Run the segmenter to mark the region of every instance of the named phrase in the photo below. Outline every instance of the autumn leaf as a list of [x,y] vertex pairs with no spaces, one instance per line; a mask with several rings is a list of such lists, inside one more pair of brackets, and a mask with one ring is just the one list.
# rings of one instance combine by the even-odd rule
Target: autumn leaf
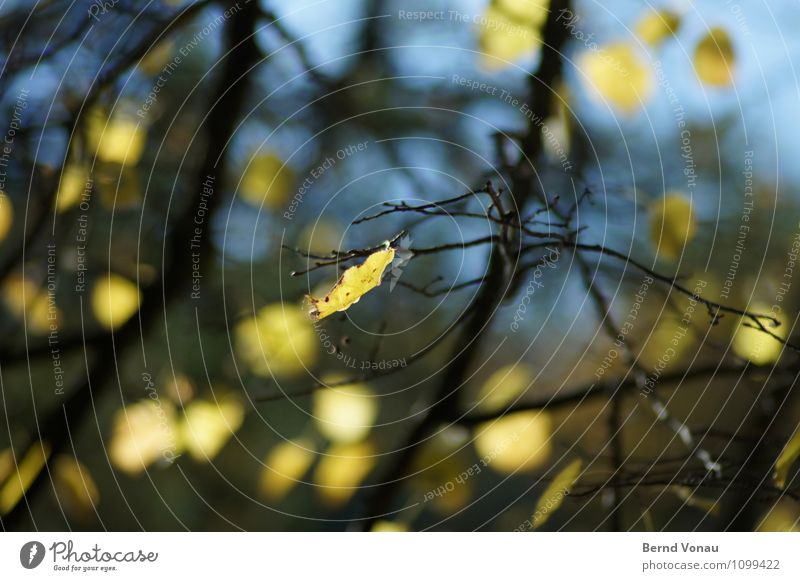
[[545,490],[537,503],[533,516],[533,528],[536,529],[542,526],[553,512],[557,510],[562,503],[564,498],[570,491],[581,472],[582,466],[582,459],[575,459],[559,472]]
[[338,311],[344,311],[360,300],[363,295],[380,285],[384,271],[394,258],[395,251],[392,247],[372,253],[362,264],[347,269],[327,295],[320,299],[307,294],[307,298],[311,304],[310,315],[313,320],[320,320]]
[[777,460],[775,465],[774,476],[777,486],[782,489],[784,488],[788,477],[790,468],[800,456],[800,429],[798,429],[786,445]]

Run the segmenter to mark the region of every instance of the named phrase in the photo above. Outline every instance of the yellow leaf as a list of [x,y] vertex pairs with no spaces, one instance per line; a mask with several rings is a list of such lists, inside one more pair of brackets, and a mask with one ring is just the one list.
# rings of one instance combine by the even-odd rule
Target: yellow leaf
[[[331,441],[339,443],[349,443],[359,441],[367,435],[373,426],[378,413],[378,406],[375,396],[369,388],[362,384],[351,384],[319,389],[314,393],[313,416],[318,430]],[[335,383],[340,379],[335,376],[328,376],[323,380],[327,383]]]
[[660,256],[673,261],[686,252],[686,247],[694,237],[697,227],[691,200],[682,194],[675,192],[668,192],[663,199],[654,203],[651,208],[650,225],[650,237]]
[[674,35],[677,31],[681,22],[680,17],[677,13],[667,10],[659,10],[649,9],[646,14],[638,22],[635,27],[636,33],[643,41],[653,46],[659,45],[666,39]]
[[529,388],[533,380],[533,370],[525,364],[518,364],[503,367],[499,369],[490,376],[481,388],[479,395],[478,409],[487,412],[498,411],[517,398]]
[[535,28],[525,21],[521,21],[498,6],[489,5],[480,20],[479,39],[479,46],[481,53],[481,65],[489,69],[500,69],[508,67],[511,63],[525,56],[534,54],[541,44],[541,39]]
[[[759,329],[750,327],[755,324],[751,320],[742,318],[734,334],[732,347],[735,354],[752,362],[757,365],[767,365],[775,363],[778,359],[783,349],[783,345],[777,340]],[[783,313],[779,313],[776,318],[782,323],[777,327],[772,327],[771,323],[762,320],[763,325],[781,339],[785,339],[788,327],[788,321]],[[748,310],[755,313],[768,314],[771,310],[768,304],[760,302],[753,302]]]
[[12,469],[10,475],[0,488],[0,515],[4,515],[11,511],[22,498],[24,494],[44,467],[52,447],[46,442],[37,442],[31,446],[18,464],[16,470]]
[[141,293],[136,285],[122,276],[112,273],[108,273],[97,280],[92,288],[91,301],[92,309],[95,317],[102,326],[108,329],[115,329],[120,327],[137,312],[141,299]]
[[289,440],[276,445],[269,453],[264,461],[265,466],[261,474],[259,489],[264,496],[273,501],[281,500],[297,485],[299,480],[307,472],[314,460],[316,452],[313,442],[306,438],[295,440]]
[[90,142],[96,150],[98,159],[102,161],[132,166],[137,164],[144,149],[146,138],[146,133],[137,120],[124,114],[109,116],[99,109],[94,109],[89,115],[87,126]]
[[729,85],[733,79],[735,67],[735,55],[733,43],[725,30],[715,26],[701,41],[696,48],[694,56],[694,65],[697,76],[703,83],[714,86],[721,87]]
[[761,521],[756,529],[757,532],[800,532],[800,512],[798,512],[795,501],[785,498],[780,500],[763,516]]
[[537,504],[532,518],[533,528],[536,529],[541,527],[546,521],[561,505],[565,496],[569,494],[574,483],[580,474],[582,469],[582,459],[575,459],[566,466],[557,474],[544,491]]
[[317,337],[312,324],[299,306],[289,303],[273,303],[260,309],[254,317],[249,317],[237,323],[234,331],[237,354],[252,372],[259,376],[280,378],[296,376],[316,362],[318,346]]
[[14,213],[12,204],[8,196],[1,191],[0,192],[0,241],[4,240],[10,230],[13,223]]
[[328,449],[318,465],[314,475],[314,482],[318,487],[318,493],[324,502],[332,506],[340,506],[346,503],[355,492],[359,485],[372,469],[375,463],[375,450],[372,444],[368,442],[349,444],[334,444]]
[[533,25],[539,25],[543,24],[549,11],[550,0],[495,0],[493,3],[498,9],[515,19]]
[[11,312],[19,318],[25,318],[26,327],[34,334],[47,334],[50,330],[51,325],[57,325],[60,312],[56,305],[54,296],[50,296],[46,290],[41,288],[33,280],[14,273],[7,278],[2,290],[3,299]]
[[643,102],[652,94],[654,84],[651,71],[642,60],[634,48],[624,43],[618,43],[592,50],[588,50],[579,57],[578,64],[584,82],[598,99],[606,99],[615,107],[626,113],[632,113],[638,110]]
[[91,191],[89,171],[85,166],[77,164],[72,164],[66,167],[61,177],[61,181],[57,195],[55,204],[58,212],[64,212],[80,203],[82,196]]
[[173,406],[168,400],[146,399],[125,407],[117,411],[112,421],[112,432],[108,448],[109,457],[113,465],[119,469],[133,475],[140,473],[147,467],[162,458],[165,462],[172,462],[181,450],[179,434],[175,425],[175,414]]
[[800,429],[797,429],[792,437],[787,443],[782,451],[775,464],[774,476],[777,486],[782,489],[784,488],[789,474],[790,469],[800,455]]
[[484,463],[497,472],[509,474],[518,470],[529,471],[542,465],[548,459],[551,449],[550,435],[551,423],[548,415],[543,412],[533,411],[531,412],[518,412],[507,415],[494,421],[482,424],[477,427],[474,442],[476,450]]
[[306,295],[311,304],[310,314],[313,320],[320,320],[336,312],[346,310],[351,306],[359,301],[363,295],[380,285],[384,271],[394,258],[395,251],[392,247],[372,253],[362,264],[348,268],[325,297],[318,299],[310,295]]
[[689,506],[697,508],[712,516],[718,516],[720,512],[720,508],[718,502],[712,499],[705,498],[698,496],[693,488],[686,486],[671,486],[671,490]]
[[272,154],[260,154],[251,160],[246,169],[241,182],[239,194],[243,199],[254,205],[260,206],[264,204],[273,209],[280,207],[288,198],[294,183],[294,177],[289,167],[278,157]]
[[241,427],[244,417],[244,409],[240,401],[233,397],[227,396],[214,401],[194,400],[185,409],[183,421],[180,426],[180,431],[184,448],[195,461],[204,462],[212,460],[219,452],[232,435]]
[[173,41],[169,40],[164,40],[149,49],[146,55],[143,57],[138,66],[146,75],[154,76],[161,72],[171,58],[175,50],[175,45]]
[[87,468],[77,460],[68,456],[59,456],[54,463],[54,480],[59,503],[64,505],[65,509],[75,517],[81,520],[86,520],[94,513],[94,509],[100,501],[99,491]]
[[409,527],[405,524],[399,522],[384,520],[379,520],[371,527],[371,532],[409,532]]
[[468,504],[475,484],[474,479],[482,469],[481,465],[474,462],[465,444],[469,438],[467,430],[457,426],[450,426],[440,431],[426,442],[417,457],[414,466],[415,476],[412,480],[412,484],[420,496],[431,502],[437,511],[443,514],[453,514]]

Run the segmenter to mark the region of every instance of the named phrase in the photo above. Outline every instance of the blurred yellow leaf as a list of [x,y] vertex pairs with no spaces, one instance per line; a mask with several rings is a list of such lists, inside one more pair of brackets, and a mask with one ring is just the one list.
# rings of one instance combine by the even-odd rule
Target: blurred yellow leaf
[[468,504],[475,484],[473,478],[482,471],[483,467],[478,463],[471,463],[472,458],[465,444],[469,438],[467,430],[457,426],[450,426],[440,431],[426,442],[417,457],[414,466],[415,476],[411,483],[426,502],[432,502],[437,511],[443,514],[453,514]]
[[143,152],[146,140],[146,131],[134,117],[121,114],[109,116],[99,108],[89,112],[89,118],[87,124],[87,132],[92,146],[96,149],[98,159],[102,161],[132,166],[137,164]]
[[236,398],[232,396],[225,396],[212,401],[195,400],[185,407],[183,420],[180,426],[180,431],[184,448],[195,461],[205,462],[212,460],[219,452],[232,435],[241,427],[244,417],[244,409],[242,403]]
[[175,410],[169,401],[146,399],[119,409],[112,419],[112,431],[108,448],[108,455],[113,465],[117,468],[133,475],[140,473],[147,467],[160,459],[170,462],[181,452],[180,436],[175,423]]
[[84,166],[79,164],[70,164],[65,169],[61,177],[61,180],[55,204],[58,212],[64,212],[79,204],[83,195],[87,191],[90,177],[88,169]]
[[289,167],[278,157],[273,154],[260,154],[251,159],[246,168],[240,184],[239,195],[249,203],[259,206],[263,204],[273,209],[277,209],[285,203],[294,185],[294,177]]
[[91,298],[92,309],[95,317],[101,325],[107,329],[115,329],[120,327],[137,312],[141,299],[141,293],[139,289],[134,283],[123,277],[114,273],[109,273],[96,280],[92,289]]
[[[314,420],[318,430],[332,442],[343,443],[350,443],[363,439],[370,431],[378,414],[378,406],[376,398],[370,389],[361,383],[340,386],[320,388],[314,392],[313,411]],[[325,383],[335,383],[341,379],[337,376],[328,376],[324,378]]]
[[1,191],[0,192],[0,241],[4,240],[8,234],[13,223],[14,213],[12,204],[8,196]]
[[574,484],[581,472],[583,463],[581,459],[576,459],[571,462],[559,472],[545,489],[536,505],[532,519],[533,529],[540,528],[561,505],[565,496],[569,494]]
[[797,509],[795,501],[785,498],[778,501],[763,517],[756,530],[758,532],[800,532],[800,513]]
[[409,527],[402,523],[394,521],[379,520],[371,527],[371,532],[409,532]]
[[548,415],[544,412],[533,411],[529,412],[518,412],[507,415],[497,420],[479,425],[476,429],[474,441],[477,452],[488,466],[497,472],[509,474],[518,470],[529,471],[542,465],[548,459],[551,449],[550,437],[551,423]]
[[109,165],[98,168],[96,175],[99,193],[99,201],[104,208],[115,211],[136,208],[142,203],[142,187],[137,168],[114,165]]
[[10,474],[0,489],[0,515],[4,515],[11,511],[22,498],[24,494],[44,467],[52,449],[48,442],[37,442],[31,446],[19,462],[15,471],[13,466]]
[[164,40],[149,49],[147,53],[141,60],[138,67],[147,75],[154,76],[161,72],[171,58],[175,51],[175,45],[173,41],[169,40]]
[[645,42],[653,46],[659,45],[666,39],[674,35],[680,26],[681,20],[678,14],[669,10],[657,10],[650,8],[647,12],[637,23],[635,29],[637,35]]
[[686,250],[687,246],[694,237],[697,227],[691,200],[679,192],[668,192],[663,199],[652,204],[650,212],[650,236],[659,256],[672,260],[679,258]]
[[351,306],[359,301],[363,295],[380,285],[384,271],[394,258],[396,252],[392,247],[371,253],[362,264],[348,268],[325,297],[318,299],[310,295],[306,295],[311,305],[310,314],[313,320],[320,320],[336,312],[346,310]]
[[481,411],[490,412],[498,411],[516,399],[530,387],[534,376],[533,370],[525,364],[516,364],[502,367],[493,373],[482,386],[479,395],[479,401],[476,407]]
[[32,280],[17,274],[12,274],[6,280],[2,290],[3,300],[13,314],[18,317],[25,319],[27,329],[31,332],[38,335],[47,334],[50,330],[51,325],[58,325],[60,312],[55,302],[55,296],[51,297],[46,290],[41,288]]
[[95,507],[99,504],[100,498],[99,491],[87,468],[76,459],[68,456],[58,456],[53,464],[54,482],[58,500],[72,516],[80,520],[87,520],[94,512]]
[[774,476],[777,486],[782,489],[784,488],[791,468],[800,455],[800,428],[798,428],[792,437],[784,447],[775,464]]
[[659,369],[659,375],[664,373],[669,368],[679,363],[690,350],[694,348],[697,342],[696,335],[676,316],[665,315],[659,318],[654,328],[642,346],[639,355],[639,362],[644,367],[651,370]]
[[375,450],[373,445],[368,442],[345,444],[334,444],[325,453],[315,471],[314,482],[318,487],[317,491],[324,502],[332,506],[340,506],[346,503],[355,492],[358,486],[374,467],[375,461]]
[[299,481],[312,465],[316,454],[315,446],[311,440],[306,438],[300,438],[279,443],[270,451],[264,461],[265,465],[261,473],[259,489],[264,496],[273,501],[281,500],[297,485]]
[[[757,365],[768,365],[776,362],[781,354],[783,346],[779,341],[760,330],[749,326],[754,324],[751,320],[742,318],[734,334],[732,347],[735,354],[752,362]],[[772,328],[771,323],[762,320],[763,325],[781,339],[785,339],[788,326],[788,319],[780,312],[776,318],[781,322],[780,326]],[[755,313],[766,314],[770,313],[771,309],[766,303],[756,302],[751,304],[748,310]]]
[[339,225],[330,220],[321,219],[318,221],[310,224],[304,228],[299,237],[299,247],[313,254],[326,254],[339,247],[342,240],[342,233]]
[[255,316],[244,319],[237,324],[234,331],[237,354],[252,372],[260,376],[278,378],[295,376],[316,362],[318,345],[316,334],[310,321],[299,306],[289,303],[273,303],[260,309]]
[[11,448],[5,448],[0,454],[0,486],[11,473],[14,466],[13,455]]
[[695,490],[688,486],[676,486],[670,486],[671,490],[689,506],[696,508],[712,516],[718,516],[720,512],[720,508],[718,502],[712,499],[704,498],[697,495]]
[[520,2],[513,0],[489,4],[479,22],[478,42],[481,54],[481,65],[488,69],[500,69],[505,68],[522,57],[534,54],[542,42],[537,27],[546,17],[548,1],[526,2],[530,7],[530,12],[524,12],[524,18],[520,14]]
[[616,108],[626,113],[632,113],[638,110],[643,102],[652,94],[653,84],[652,71],[648,68],[634,48],[624,43],[618,43],[592,50],[587,50],[578,58],[578,66],[583,75],[583,81],[598,98],[607,100]]
[[700,42],[694,52],[694,65],[697,76],[703,83],[714,86],[721,87],[729,85],[733,79],[735,67],[735,55],[733,43],[725,30],[715,26]]

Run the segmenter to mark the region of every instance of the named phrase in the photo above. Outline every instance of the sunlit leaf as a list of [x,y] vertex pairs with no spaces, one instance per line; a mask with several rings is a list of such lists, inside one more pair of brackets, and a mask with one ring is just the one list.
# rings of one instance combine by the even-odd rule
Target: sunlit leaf
[[735,69],[735,53],[733,43],[725,30],[714,26],[696,47],[694,55],[694,65],[697,76],[704,83],[712,86],[721,87],[729,85],[733,80]]
[[17,465],[16,470],[12,467],[11,473],[0,489],[0,515],[4,515],[11,511],[22,498],[27,490],[44,467],[52,447],[47,442],[37,442],[32,445],[24,455]]
[[375,449],[369,441],[349,444],[335,444],[330,447],[322,458],[314,473],[314,483],[318,486],[317,491],[324,502],[332,506],[341,506],[349,500],[365,477],[370,473],[375,463]]
[[108,329],[115,329],[121,326],[137,312],[141,299],[141,292],[135,284],[127,279],[115,273],[108,273],[95,281],[91,294],[91,303],[94,316],[102,326]]
[[306,295],[311,305],[310,314],[313,320],[320,320],[336,312],[346,310],[351,306],[359,301],[363,295],[380,285],[384,271],[394,258],[396,252],[392,247],[371,253],[362,264],[348,268],[327,295],[319,299]]
[[76,459],[68,456],[60,456],[53,462],[54,481],[58,500],[72,516],[80,520],[86,520],[94,513],[95,507],[100,503],[100,495],[97,487],[87,468]]
[[194,460],[203,462],[212,460],[236,431],[241,427],[244,417],[244,409],[242,403],[236,398],[232,396],[225,396],[213,401],[195,400],[185,407],[183,420],[180,424],[180,431],[184,448]]
[[582,459],[574,459],[557,474],[546,488],[539,499],[535,508],[532,520],[533,528],[535,529],[539,528],[549,519],[550,515],[560,507],[566,495],[570,493],[574,483],[582,471]]
[[680,16],[675,12],[668,10],[662,10],[648,9],[646,13],[637,23],[635,29],[637,35],[645,42],[653,46],[657,46],[667,39],[676,34],[681,22]]
[[[768,365],[776,362],[780,356],[783,346],[778,340],[759,329],[751,327],[756,324],[750,319],[742,318],[734,334],[732,346],[735,354],[752,362],[757,365]],[[776,336],[785,339],[789,325],[786,317],[781,311],[776,318],[781,322],[780,326],[774,327],[767,321],[762,321],[765,327]],[[760,302],[755,302],[749,306],[749,312],[768,314],[771,310],[768,304]]]
[[135,117],[122,114],[109,116],[99,109],[95,109],[89,115],[87,130],[91,143],[96,150],[98,159],[102,161],[132,166],[137,164],[143,152],[146,140],[146,131]]
[[[481,53],[481,65],[489,69],[503,69],[520,58],[534,54],[541,44],[541,37],[539,33],[529,20],[520,18],[493,3],[487,7],[479,22],[479,46]],[[531,12],[532,18],[537,12]]]
[[516,399],[530,387],[534,377],[533,370],[525,364],[518,364],[503,367],[494,372],[483,385],[479,394],[479,401],[476,407],[482,411],[489,412],[498,411]]
[[9,197],[0,190],[0,241],[4,240],[8,234],[13,223],[14,213],[13,207]]
[[253,373],[265,377],[273,376],[277,378],[296,376],[309,366],[313,365],[317,359],[318,341],[312,324],[299,306],[289,303],[273,303],[260,309],[254,317],[245,318],[237,324],[234,331],[236,351],[240,358]]
[[654,85],[652,72],[643,61],[641,57],[631,45],[619,43],[601,47],[596,50],[587,50],[578,58],[578,65],[584,82],[595,96],[601,100],[607,100],[616,108],[625,113],[632,113],[638,110],[653,92]]
[[393,521],[383,520],[379,520],[371,527],[371,532],[409,532],[409,527],[405,524],[399,522]]
[[284,205],[288,198],[294,184],[294,177],[289,167],[278,157],[272,154],[259,154],[251,160],[244,173],[238,194],[251,204],[258,206],[264,204],[269,207],[275,209]]
[[551,421],[545,412],[531,411],[533,412],[518,412],[507,415],[495,421],[482,424],[476,428],[474,442],[477,453],[483,458],[488,466],[498,472],[508,474],[518,470],[529,471],[541,466],[548,458],[551,450]]
[[259,486],[260,492],[267,498],[273,501],[278,501],[285,497],[298,483],[311,466],[316,456],[316,452],[313,442],[306,438],[300,438],[279,443],[269,452],[264,461],[265,466],[262,471]]
[[157,461],[171,462],[181,451],[181,438],[176,426],[174,408],[169,401],[156,399],[146,399],[127,406],[117,411],[112,421],[112,431],[108,448],[108,455],[113,465],[117,468],[133,475],[140,473],[146,468]]
[[83,195],[88,191],[89,175],[89,171],[85,166],[78,164],[70,164],[65,169],[61,177],[61,180],[56,200],[56,207],[59,212],[64,212],[79,204]]
[[[330,440],[339,443],[349,443],[364,439],[373,426],[378,413],[377,399],[369,388],[361,383],[319,389],[314,393],[313,408],[314,420],[318,430]],[[326,376],[325,383],[336,383],[338,376]]]
[[791,468],[800,455],[800,427],[784,447],[775,464],[774,476],[777,486],[782,489],[784,488]]
[[676,259],[686,252],[686,248],[694,237],[697,227],[696,220],[692,206],[692,201],[683,194],[675,192],[669,192],[660,200],[652,204],[650,214],[650,237],[660,257],[672,260]]

